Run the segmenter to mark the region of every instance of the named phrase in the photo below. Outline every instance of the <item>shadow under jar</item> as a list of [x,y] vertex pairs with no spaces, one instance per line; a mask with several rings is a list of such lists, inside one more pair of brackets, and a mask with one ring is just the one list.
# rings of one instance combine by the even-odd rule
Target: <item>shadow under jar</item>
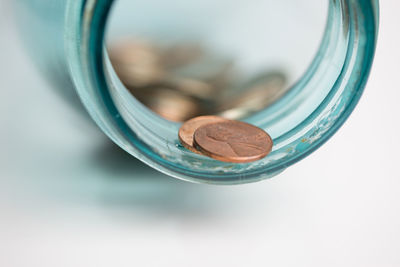
[[[377,0],[281,1],[264,0],[252,1],[180,1],[76,0],[72,1],[64,0],[17,0],[15,4],[21,31],[38,65],[60,85],[65,90],[72,90],[69,85],[73,85],[86,109],[97,124],[115,143],[135,157],[156,169],[177,178],[194,182],[222,184],[234,184],[252,182],[274,176],[311,153],[329,139],[341,126],[357,104],[367,80],[374,55],[378,24],[378,4]],[[232,61],[234,77],[226,90],[233,90],[260,73],[277,70],[285,75],[288,82],[279,98],[269,102],[260,110],[241,119],[267,131],[273,139],[274,145],[271,153],[263,159],[252,163],[238,164],[220,162],[188,151],[180,143],[177,134],[181,123],[168,120],[156,114],[135,98],[118,76],[108,54],[107,44],[125,35],[164,46],[179,43],[198,43],[211,54]],[[222,97],[221,106],[229,105],[229,98]],[[197,73],[189,73],[187,79]]]

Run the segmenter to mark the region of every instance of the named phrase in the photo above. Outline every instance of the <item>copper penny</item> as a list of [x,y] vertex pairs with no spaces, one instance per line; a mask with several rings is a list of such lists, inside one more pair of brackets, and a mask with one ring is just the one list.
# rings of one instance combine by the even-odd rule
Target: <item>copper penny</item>
[[197,129],[202,126],[211,123],[225,121],[226,119],[220,117],[214,116],[201,116],[194,118],[187,121],[183,124],[179,130],[179,131],[178,135],[181,142],[184,147],[193,152],[201,154],[194,146],[193,139],[194,141],[194,134]]
[[259,128],[250,124],[238,121],[224,120],[226,121],[203,125],[196,130],[194,136],[194,146],[205,155],[218,160],[226,162],[242,163],[256,161],[268,155],[272,149],[273,143],[271,137],[266,132]]

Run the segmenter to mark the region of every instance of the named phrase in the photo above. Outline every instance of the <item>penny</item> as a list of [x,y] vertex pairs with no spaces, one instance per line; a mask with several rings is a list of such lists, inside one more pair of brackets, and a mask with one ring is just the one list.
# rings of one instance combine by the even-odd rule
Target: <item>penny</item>
[[184,147],[193,152],[201,154],[194,146],[194,134],[197,129],[202,126],[207,124],[225,121],[223,118],[215,116],[200,116],[195,118],[194,118],[187,121],[183,124],[179,130],[179,131],[178,135],[181,142]]
[[269,154],[272,149],[273,143],[271,137],[266,132],[259,128],[250,124],[238,121],[226,120],[200,126],[194,133],[194,147],[204,154],[214,159],[226,162],[243,163],[255,161],[263,158]]

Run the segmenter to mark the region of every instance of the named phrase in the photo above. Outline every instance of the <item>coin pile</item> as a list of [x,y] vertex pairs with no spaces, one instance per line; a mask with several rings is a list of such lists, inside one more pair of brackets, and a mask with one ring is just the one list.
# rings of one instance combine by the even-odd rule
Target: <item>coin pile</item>
[[266,132],[259,128],[247,123],[239,121],[225,119],[217,116],[200,116],[187,121],[181,126],[178,135],[183,146],[193,152],[207,156],[220,161],[238,163],[243,163],[255,161],[263,158],[269,154],[273,146],[273,142],[270,136]]
[[198,116],[214,114],[229,119],[237,120],[248,116],[263,109],[281,97],[287,90],[285,75],[279,71],[267,71],[260,73],[244,82],[240,82],[241,78],[234,67],[233,60],[209,52],[198,44],[188,43],[179,43],[171,45],[159,45],[146,41],[134,39],[115,42],[109,49],[110,60],[119,78],[133,96],[153,111],[168,120],[182,122]]

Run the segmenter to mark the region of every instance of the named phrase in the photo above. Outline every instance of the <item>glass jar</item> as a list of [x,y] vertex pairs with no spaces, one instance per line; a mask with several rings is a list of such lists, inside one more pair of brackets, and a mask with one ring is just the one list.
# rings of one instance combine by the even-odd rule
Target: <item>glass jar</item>
[[[199,38],[203,40],[223,40],[219,42],[209,41],[220,51],[239,51],[245,58],[253,49],[241,50],[241,41],[258,46],[259,50],[248,55],[256,60],[266,54],[273,54],[278,45],[273,48],[266,46],[266,39],[272,41],[281,36],[282,49],[286,49],[291,58],[304,67],[304,72],[295,81],[287,92],[271,105],[257,113],[243,119],[269,132],[274,141],[273,151],[265,158],[252,163],[238,164],[220,162],[191,152],[181,146],[177,134],[180,124],[166,120],[152,112],[131,95],[116,74],[110,62],[105,44],[106,29],[113,6],[123,4],[112,0],[15,0],[15,7],[19,24],[28,48],[37,64],[55,83],[65,98],[73,99],[74,88],[91,117],[110,139],[130,154],[156,169],[177,178],[194,182],[222,184],[234,184],[252,182],[274,176],[305,157],[322,145],[340,128],[357,104],[367,80],[375,51],[378,23],[378,0],[329,0],[325,29],[311,62],[302,62],[300,45],[291,37],[308,39],[307,34],[297,34],[308,29],[299,21],[313,13],[325,11],[311,8],[318,2],[303,1],[305,9],[301,1],[295,4],[287,2],[284,8],[275,5],[286,1],[271,1],[252,3],[240,1],[235,4],[224,0],[212,1],[195,1],[189,4],[178,0],[164,2],[158,1],[121,1],[127,6],[115,8],[114,20],[119,21],[115,27],[123,30],[125,21],[130,19],[134,28],[167,38],[168,34],[185,38]],[[285,25],[279,19],[283,13],[290,18],[296,11],[299,16],[292,24]],[[265,38],[263,29],[272,28],[277,35]],[[118,15],[121,10],[129,11],[125,14]],[[248,12],[245,19],[239,15]],[[269,9],[269,15],[261,15]]]

